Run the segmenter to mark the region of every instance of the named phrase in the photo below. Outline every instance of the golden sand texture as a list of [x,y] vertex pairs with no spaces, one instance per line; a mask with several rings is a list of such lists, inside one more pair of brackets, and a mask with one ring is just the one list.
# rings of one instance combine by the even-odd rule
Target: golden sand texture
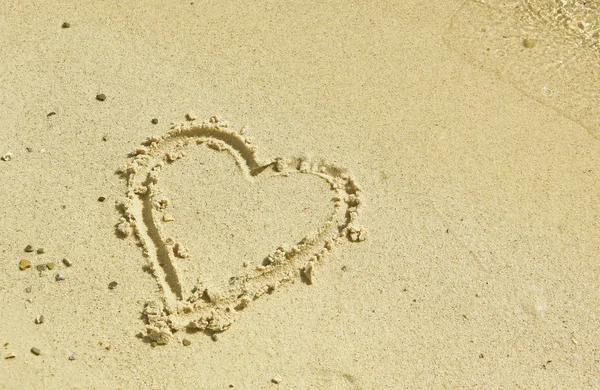
[[0,389],[284,389],[600,388],[599,361],[600,146],[597,137],[597,1],[566,1],[335,2],[110,1],[88,2],[5,0],[0,7]]

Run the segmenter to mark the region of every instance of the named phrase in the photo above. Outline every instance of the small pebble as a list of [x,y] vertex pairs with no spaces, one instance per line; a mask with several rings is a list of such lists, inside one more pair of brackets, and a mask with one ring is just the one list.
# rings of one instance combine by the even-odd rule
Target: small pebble
[[12,160],[13,156],[14,155],[10,152],[5,153],[1,158],[4,161],[8,161]]
[[70,267],[71,267],[73,263],[67,258],[63,258],[63,260],[62,261],[65,266]]
[[65,280],[65,276],[64,275],[59,273],[60,274],[57,274],[55,278],[57,282],[58,281],[62,281]]
[[35,318],[35,324],[39,324],[37,325],[44,323],[45,318],[44,317],[43,315],[39,315],[39,316]]
[[105,101],[106,99],[106,95],[104,94],[97,94],[96,97],[97,100],[100,101]]
[[278,376],[273,377],[271,381],[276,384],[282,383],[283,379],[280,375],[276,375]]
[[4,359],[12,359],[16,357],[13,353],[7,353],[9,354],[5,355]]
[[64,22],[61,27],[64,29],[70,28],[70,26],[71,26],[69,22]]
[[112,290],[116,288],[118,284],[116,281],[113,281],[109,283],[108,287],[111,291]]
[[33,355],[39,356],[41,354],[41,350],[35,347],[34,347],[32,348],[31,349],[31,353],[35,354]]
[[174,217],[170,214],[169,213],[165,213],[162,218],[164,222],[167,222],[174,221]]
[[190,113],[186,114],[186,119],[189,121],[193,121],[197,119],[197,116],[193,113]]
[[158,120],[157,118],[153,118],[151,121],[152,124],[158,124]]
[[31,262],[29,260],[23,259],[19,262],[19,266],[20,270],[24,270],[30,268],[31,266]]
[[47,267],[45,264],[40,264],[36,266],[37,271],[41,272],[39,273],[46,271]]
[[218,336],[217,334],[213,334],[211,337],[212,341],[218,341]]
[[47,117],[49,117],[57,114],[55,113],[57,112],[51,112],[47,114]]
[[34,249],[32,245],[27,245],[25,248],[25,252],[29,252],[29,253],[34,251]]
[[107,199],[106,198],[102,196],[98,198],[98,199],[99,202],[103,202]]
[[53,270],[55,268],[56,264],[52,262],[51,263],[47,263],[46,266],[48,270]]
[[31,293],[32,289],[31,287],[27,287],[25,290],[26,293]]
[[68,359],[71,361],[75,360],[76,358],[76,353],[75,355],[74,353],[70,355]]
[[102,140],[104,141],[108,141],[109,137],[109,135],[103,135]]
[[532,48],[536,45],[536,41],[534,39],[526,38],[523,41],[523,46],[526,48]]
[[191,341],[185,338],[182,340],[182,344],[185,346],[187,346],[191,345]]
[[38,253],[36,254],[41,254],[45,253],[45,252],[44,248],[38,248],[36,252]]
[[26,147],[26,150],[31,153],[32,151],[33,153],[34,149],[30,147]]

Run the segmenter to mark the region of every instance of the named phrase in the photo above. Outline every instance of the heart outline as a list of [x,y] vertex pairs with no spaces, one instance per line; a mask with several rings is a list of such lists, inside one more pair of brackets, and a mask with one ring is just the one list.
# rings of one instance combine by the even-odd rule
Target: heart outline
[[[344,168],[323,161],[313,162],[305,157],[286,159],[279,157],[263,163],[257,154],[257,149],[243,133],[233,131],[213,117],[209,122],[172,125],[167,133],[160,137],[150,137],[132,154],[133,160],[118,171],[127,178],[127,198],[120,204],[123,215],[116,226],[118,232],[126,237],[133,233],[142,248],[150,269],[157,280],[162,296],[160,300],[147,301],[143,313],[147,323],[146,331],[148,339],[165,345],[175,332],[184,328],[210,332],[221,332],[229,328],[235,319],[235,314],[266,293],[272,291],[284,283],[292,282],[301,274],[310,284],[314,265],[330,252],[341,237],[356,242],[366,239],[366,231],[359,223],[359,216],[362,208],[360,187]],[[161,220],[162,213],[169,204],[158,186],[160,173],[163,167],[185,156],[185,151],[191,144],[204,145],[219,151],[225,151],[232,155],[247,179],[252,181],[270,168],[273,175],[312,174],[326,181],[335,195],[332,199],[333,211],[329,219],[318,229],[291,246],[281,246],[267,256],[264,264],[244,274],[230,277],[228,291],[216,290],[209,285],[187,286],[179,275],[176,257],[185,257],[185,252],[180,244],[167,234]]]

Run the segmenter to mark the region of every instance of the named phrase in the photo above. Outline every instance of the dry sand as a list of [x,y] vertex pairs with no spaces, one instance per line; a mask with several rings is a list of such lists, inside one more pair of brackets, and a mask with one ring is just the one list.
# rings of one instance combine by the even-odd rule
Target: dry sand
[[[0,11],[0,154],[13,153],[0,162],[0,389],[238,388],[243,389],[600,388],[600,234],[600,159],[598,85],[597,3],[588,1],[585,7],[568,2],[562,13],[535,0],[526,1],[530,8],[508,7],[502,2],[371,2],[360,5],[343,2],[255,2],[251,4],[193,1],[72,2],[58,1],[25,2],[5,0]],[[165,151],[160,140],[135,153],[149,137],[176,133],[180,127],[213,132],[198,145],[199,133],[185,134]],[[163,158],[159,198],[146,179]],[[309,235],[329,225],[328,237]],[[31,268],[18,269],[22,259],[30,261]],[[141,188],[127,184],[132,174]],[[37,270],[52,262],[54,269]]]

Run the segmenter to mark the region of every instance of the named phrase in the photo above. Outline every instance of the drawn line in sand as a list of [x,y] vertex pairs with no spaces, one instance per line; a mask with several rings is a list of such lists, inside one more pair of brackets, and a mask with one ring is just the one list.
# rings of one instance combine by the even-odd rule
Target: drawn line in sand
[[[359,223],[361,208],[360,190],[356,182],[343,168],[323,162],[313,162],[305,158],[275,158],[265,161],[259,158],[255,146],[243,134],[230,130],[213,117],[209,123],[171,125],[170,131],[160,137],[149,137],[134,154],[133,160],[119,170],[127,179],[127,196],[121,205],[123,215],[116,227],[123,236],[134,235],[141,245],[148,267],[156,278],[163,295],[162,299],[147,302],[142,312],[147,322],[146,337],[159,344],[166,344],[174,333],[183,329],[213,332],[221,332],[229,328],[238,312],[266,293],[301,277],[311,284],[313,268],[340,240],[361,241],[366,238],[366,231]],[[189,282],[181,273],[178,261],[194,261],[181,243],[169,235],[163,223],[168,215],[169,201],[160,189],[160,173],[165,166],[185,157],[187,148],[204,147],[228,153],[233,157],[247,180],[256,181],[268,176],[313,175],[325,181],[333,193],[330,218],[318,229],[310,233],[294,245],[282,245],[267,256],[261,265],[243,274],[231,276],[224,287]]]
[[466,0],[455,14],[444,36],[445,43],[469,62],[495,74],[538,102],[552,108],[560,114],[580,124],[595,138],[600,139],[600,0],[564,0],[558,1],[536,0]]

